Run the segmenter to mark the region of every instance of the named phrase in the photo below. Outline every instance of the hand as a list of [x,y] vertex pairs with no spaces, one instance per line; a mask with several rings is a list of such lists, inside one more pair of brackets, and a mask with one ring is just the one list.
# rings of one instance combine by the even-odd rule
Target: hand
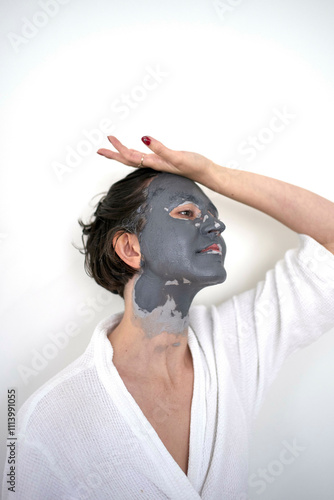
[[187,177],[195,181],[205,184],[204,180],[208,174],[208,170],[212,167],[213,162],[200,154],[183,151],[175,151],[167,148],[160,142],[149,136],[150,144],[146,146],[154,153],[152,154],[146,154],[136,150],[126,148],[115,136],[108,136],[108,139],[118,152],[116,152],[106,149],[99,149],[97,153],[107,158],[115,160],[132,167],[140,168],[141,159],[144,156],[142,168],[148,167],[157,170]]

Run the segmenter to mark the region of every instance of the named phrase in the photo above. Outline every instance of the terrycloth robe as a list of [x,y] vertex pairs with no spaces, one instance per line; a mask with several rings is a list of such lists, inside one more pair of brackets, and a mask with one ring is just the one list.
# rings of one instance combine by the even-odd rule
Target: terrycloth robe
[[[267,391],[287,357],[295,351],[309,344],[334,326],[334,256],[310,237],[300,234],[300,247],[289,251],[254,289],[237,295],[215,307],[194,306],[190,310],[189,347],[193,358],[194,386],[191,411],[190,446],[187,476],[174,460],[126,388],[113,363],[113,350],[106,333],[120,322],[122,314],[112,315],[98,324],[84,354],[47,383],[27,400],[20,411],[17,447],[16,495],[8,494],[5,475],[2,499],[47,500],[174,499],[247,500],[249,443],[253,424]],[[157,401],[157,416],[163,417],[169,410],[162,401]]]

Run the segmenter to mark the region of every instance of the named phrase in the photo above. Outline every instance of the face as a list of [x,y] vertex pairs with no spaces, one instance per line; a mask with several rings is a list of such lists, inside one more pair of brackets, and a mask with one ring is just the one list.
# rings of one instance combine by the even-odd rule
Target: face
[[142,259],[142,266],[143,272],[149,272],[165,280],[165,285],[169,282],[176,284],[188,283],[202,287],[223,282],[226,278],[226,272],[224,266],[226,247],[221,234],[226,227],[218,218],[217,210],[210,200],[193,181],[176,175],[163,173],[152,179],[148,189],[148,194],[146,214],[147,222],[139,237]]

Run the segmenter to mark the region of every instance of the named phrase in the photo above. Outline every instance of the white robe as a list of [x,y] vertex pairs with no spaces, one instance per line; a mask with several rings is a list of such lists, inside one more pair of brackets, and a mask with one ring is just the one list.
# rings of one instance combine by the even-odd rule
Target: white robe
[[[107,337],[107,331],[121,320],[121,314],[113,315],[99,323],[84,354],[47,383],[28,399],[19,412],[16,494],[8,493],[5,475],[3,487],[3,499],[46,500],[169,499],[244,500],[248,498],[248,472],[249,442],[253,423],[267,390],[287,357],[296,350],[309,344],[334,326],[334,256],[311,238],[302,234],[300,248],[289,251],[254,289],[235,296],[218,306],[193,306],[190,311],[189,345],[194,364],[194,391],[192,400],[188,475],[184,473],[169,453],[133,398],[127,390],[113,363],[113,349]],[[158,400],[156,418],[166,418],[167,408],[164,402]]]

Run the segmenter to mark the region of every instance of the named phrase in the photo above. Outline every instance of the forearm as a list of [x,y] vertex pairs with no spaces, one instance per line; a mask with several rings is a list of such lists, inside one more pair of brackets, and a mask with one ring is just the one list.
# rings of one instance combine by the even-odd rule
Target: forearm
[[296,232],[302,234],[307,234],[334,253],[334,203],[314,193],[300,187],[272,178],[250,172],[222,167],[213,163],[204,180],[199,181],[211,189],[221,194],[257,209],[271,216]]

